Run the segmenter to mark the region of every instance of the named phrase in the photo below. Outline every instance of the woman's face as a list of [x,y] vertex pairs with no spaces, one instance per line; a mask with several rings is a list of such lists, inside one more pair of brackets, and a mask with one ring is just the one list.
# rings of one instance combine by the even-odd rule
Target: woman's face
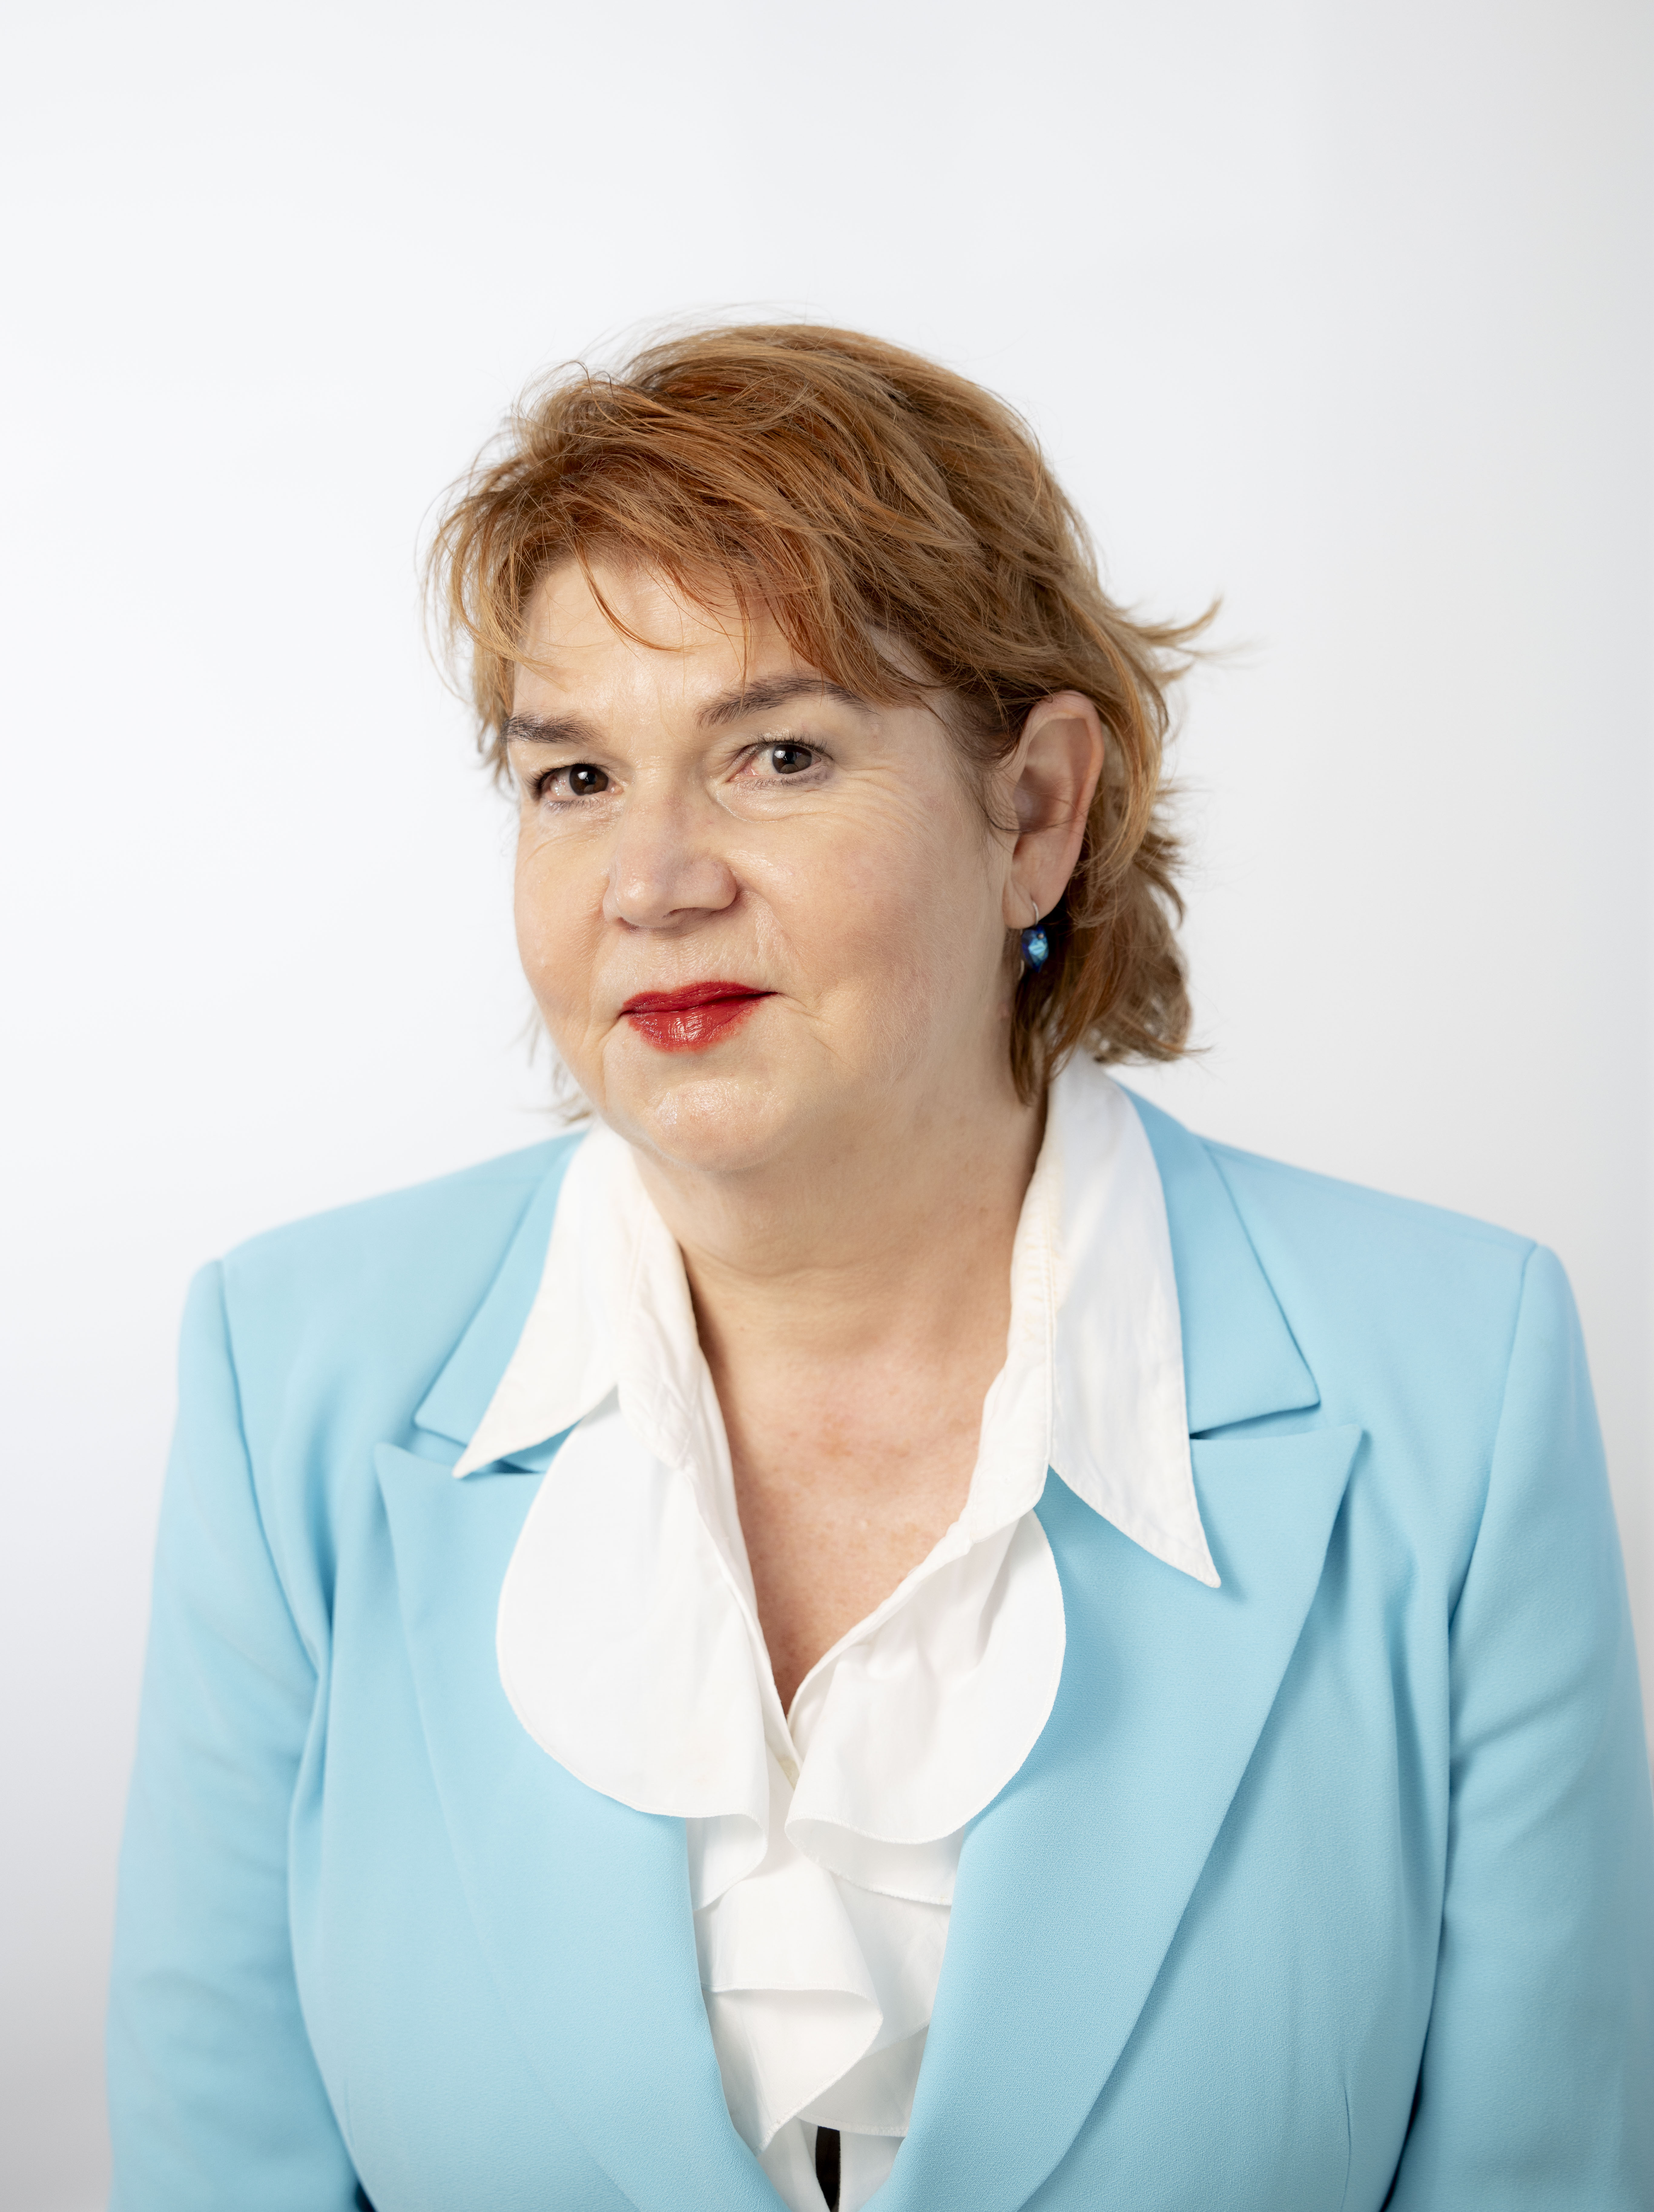
[[647,1154],[684,1168],[739,1173],[789,1158],[827,1168],[842,1146],[902,1139],[948,1102],[1002,1104],[1009,1094],[1007,925],[1028,920],[1010,883],[1012,838],[987,827],[945,726],[927,708],[875,706],[837,692],[800,661],[767,617],[744,628],[734,606],[702,610],[647,572],[599,568],[596,580],[607,603],[648,646],[631,642],[605,617],[575,563],[545,576],[531,601],[526,643],[535,665],[519,670],[507,743],[521,800],[514,907],[522,963],[559,1054],[603,1119]]

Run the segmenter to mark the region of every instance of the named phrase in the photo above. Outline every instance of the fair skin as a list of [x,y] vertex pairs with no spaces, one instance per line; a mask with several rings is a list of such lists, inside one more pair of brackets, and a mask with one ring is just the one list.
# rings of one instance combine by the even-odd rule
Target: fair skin
[[[921,1562],[963,1508],[976,1455],[983,1395],[1005,1358],[1012,1241],[1041,1134],[1039,1111],[1017,1098],[1006,1055],[1019,930],[1055,907],[1074,867],[1104,744],[1095,707],[1072,692],[1038,703],[981,805],[936,702],[892,707],[841,696],[797,659],[771,621],[693,600],[649,573],[599,566],[599,589],[641,645],[606,619],[577,566],[566,563],[542,578],[529,604],[507,745],[520,799],[515,902],[522,963],[557,1049],[597,1113],[632,1145],[647,1188],[683,1252],[702,1342],[725,1417],[760,1620],[784,1706],[810,1668]],[[634,1004],[708,982],[739,987],[696,1014]]]

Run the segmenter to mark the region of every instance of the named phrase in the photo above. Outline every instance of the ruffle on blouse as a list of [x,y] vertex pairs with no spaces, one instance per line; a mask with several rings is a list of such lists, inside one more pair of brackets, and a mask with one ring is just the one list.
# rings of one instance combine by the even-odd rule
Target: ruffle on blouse
[[[696,1471],[666,1465],[635,1433],[613,1392],[576,1427],[546,1473],[508,1570],[497,1617],[500,1675],[514,1710],[536,1743],[586,1784],[638,1809],[684,1818],[700,1974],[732,2120],[782,2186],[813,2124],[874,2141],[846,2154],[875,2188],[906,2129],[939,1971],[963,1831],[1024,1764],[1055,1703],[1065,1644],[1061,1584],[1043,1528],[1027,1510],[973,1541],[953,1531],[897,1592],[812,1671],[786,1723],[747,1592],[700,1498]],[[854,2180],[846,2171],[840,2203],[851,2212]]]

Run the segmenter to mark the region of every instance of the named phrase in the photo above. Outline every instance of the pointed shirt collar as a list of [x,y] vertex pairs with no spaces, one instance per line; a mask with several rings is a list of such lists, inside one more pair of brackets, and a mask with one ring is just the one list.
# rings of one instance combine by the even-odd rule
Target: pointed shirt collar
[[[1027,1498],[1033,1459],[984,1452],[958,1534],[964,1541],[1033,1506],[1048,1464],[1074,1494],[1155,1558],[1212,1587],[1219,1583],[1200,1516],[1192,1474],[1178,1297],[1161,1174],[1134,1103],[1099,1067],[1081,1060],[1063,1069],[1052,1085],[1045,1136],[1020,1217],[1012,1256],[1012,1314],[1006,1362],[984,1407],[984,1443],[1014,1393],[1021,1434],[1039,1431],[1048,1445]],[[541,1281],[513,1355],[454,1473],[459,1477],[532,1450],[569,1430],[616,1389],[629,1425],[666,1465],[716,1462],[722,1448],[701,1432],[715,1415],[680,1256],[621,1139],[599,1128],[580,1144],[560,1188]],[[702,1500],[710,1519],[727,1521],[728,1496]],[[745,1565],[738,1530],[722,1528],[730,1552]]]

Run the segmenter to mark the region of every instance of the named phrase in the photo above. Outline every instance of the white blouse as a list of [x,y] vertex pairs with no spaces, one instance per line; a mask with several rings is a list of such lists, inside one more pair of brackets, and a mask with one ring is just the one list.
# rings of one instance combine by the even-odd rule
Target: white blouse
[[841,2131],[841,2212],[857,2212],[886,2178],[906,2130],[942,1961],[958,1853],[966,1826],[1015,1775],[1047,1723],[1066,1648],[1061,1586],[1036,1508],[1049,1470],[1124,1534],[1171,1566],[1217,1585],[1193,1487],[1178,1312],[1163,1193],[1147,1139],[1127,1096],[1092,1062],[1075,1061],[1054,1081],[1043,1142],[1014,1239],[1006,1361],[984,1399],[980,1448],[964,1511],[923,1562],[813,1667],[783,1712],[759,1627],[721,1410],[699,1344],[681,1257],[621,1139],[600,1128],[584,1139],[566,1172],[540,1288],[512,1359],[456,1476],[571,1429],[531,1508],[501,1590],[496,1650],[505,1692],[532,1739],[579,1780],[632,1808],[684,1819],[701,1979],[731,2117],[793,2212],[824,2212],[812,2158],[818,2125]]

